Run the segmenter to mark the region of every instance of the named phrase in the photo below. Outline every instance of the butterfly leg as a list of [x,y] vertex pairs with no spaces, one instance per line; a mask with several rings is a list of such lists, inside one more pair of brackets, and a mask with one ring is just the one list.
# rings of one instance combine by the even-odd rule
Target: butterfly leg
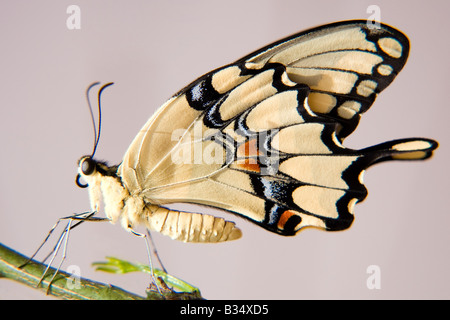
[[58,220],[50,230],[44,240],[33,254],[26,262],[19,266],[19,268],[22,268],[28,264],[36,255],[47,241],[52,233],[56,228],[61,221],[63,219],[58,219]]
[[[50,232],[44,241],[38,249],[33,256],[34,257],[39,250],[48,239],[51,233],[62,220],[78,220],[78,222],[71,227],[69,231],[65,228],[58,239],[62,238],[66,232],[68,232],[80,224],[85,221],[98,221],[109,220],[104,218],[97,218],[92,216],[97,212],[83,212],[85,213],[75,214],[71,216],[60,218]],[[57,243],[55,246],[43,260],[43,262],[47,261],[47,260],[55,251],[58,245],[59,239]]]
[[71,225],[73,220],[69,220],[64,230],[57,243],[57,245],[54,249],[54,253],[41,278],[37,285],[38,287],[43,280],[46,274],[57,254],[59,250],[60,246],[64,239],[63,255],[58,266],[51,279],[48,285],[46,293],[48,294],[52,283],[62,265],[62,264],[66,257],[67,246],[69,235],[71,229]]
[[163,297],[164,297],[162,293],[161,292],[155,277],[152,262],[150,249],[149,238],[147,235],[139,233],[135,231],[130,227],[132,226],[128,226],[127,231],[138,237],[146,239],[145,240],[146,248],[148,257],[150,270],[151,274],[151,282],[155,284],[156,287],[159,294]]
[[153,249],[153,253],[156,257],[160,266],[164,272],[165,273],[167,274],[167,270],[164,266],[161,259],[160,258],[156,248],[156,246],[152,238],[151,233],[149,229],[146,229],[148,237],[151,243],[151,245]]
[[[47,241],[60,222],[64,220],[69,220],[60,236],[59,237],[57,243],[50,252],[43,260],[44,264],[50,256],[52,257],[45,270],[37,285],[41,284],[47,273],[56,256],[60,249],[62,243],[64,242],[63,251],[63,256],[61,260],[57,269],[53,275],[47,289],[47,295],[51,284],[61,267],[63,262],[65,259],[67,250],[68,238],[70,231],[71,230],[80,224],[85,221],[92,221],[96,222],[101,221],[110,221],[106,218],[93,217],[97,212],[83,212],[85,213],[75,214],[71,216],[60,218],[51,229],[41,244],[31,257],[23,264],[19,267],[21,268],[28,264],[36,255]],[[73,226],[72,221],[77,221]]]
[[[70,231],[77,226],[86,221],[96,222],[105,221],[110,221],[106,218],[94,217],[96,211],[79,214],[76,214],[72,216],[62,218],[59,220],[69,220],[57,243],[53,250],[54,253],[51,260],[48,265],[43,275],[38,283],[38,285],[42,282],[48,270],[56,256],[60,248],[60,246],[64,239],[64,243],[62,255],[60,262],[49,283],[47,289],[47,294],[49,293],[50,287],[55,278],[59,271],[66,257],[68,240],[69,238]],[[73,226],[72,225],[72,221],[78,221]],[[51,253],[44,259],[47,260]]]
[[[68,217],[64,217],[57,220],[57,221],[50,230],[44,240],[33,254],[25,263],[18,267],[22,268],[34,259],[34,258],[48,240],[51,235],[56,228],[62,220],[64,220],[68,219]],[[56,247],[56,245],[51,252],[50,252],[43,261],[44,263],[48,258],[54,251]],[[86,215],[87,214],[85,211],[84,213],[76,214],[72,216],[74,218],[78,216]],[[77,225],[80,223],[78,223],[71,228],[73,228]],[[91,215],[94,213],[90,213]]]

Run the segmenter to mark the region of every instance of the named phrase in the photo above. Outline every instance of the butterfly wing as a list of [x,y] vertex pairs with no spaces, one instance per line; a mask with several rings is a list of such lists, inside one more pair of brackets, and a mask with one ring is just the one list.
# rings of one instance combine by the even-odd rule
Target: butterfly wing
[[123,183],[131,193],[143,196],[146,202],[159,205],[178,202],[186,202],[206,205],[234,212],[259,224],[268,230],[290,236],[305,226],[315,226],[330,230],[346,229],[353,220],[353,205],[364,199],[367,193],[362,183],[362,173],[370,164],[393,158],[421,159],[428,157],[436,146],[432,140],[420,139],[395,141],[358,151],[345,148],[341,143],[343,138],[354,130],[361,114],[369,108],[377,93],[387,86],[404,65],[408,52],[407,38],[398,31],[382,24],[379,30],[371,30],[362,21],[350,21],[324,26],[300,33],[275,43],[229,65],[211,72],[196,80],[165,103],[145,125],[130,146],[118,171]]
[[311,29],[286,38],[259,50],[240,60],[258,64],[265,64],[269,62],[277,62],[285,65],[289,76],[294,82],[307,84],[311,88],[311,92],[308,98],[308,103],[314,112],[330,116],[337,120],[344,128],[339,128],[338,137],[343,138],[349,135],[356,127],[360,119],[360,115],[369,109],[378,94],[390,84],[406,63],[409,53],[409,40],[404,34],[386,24],[381,24],[376,29],[365,20],[339,22]]

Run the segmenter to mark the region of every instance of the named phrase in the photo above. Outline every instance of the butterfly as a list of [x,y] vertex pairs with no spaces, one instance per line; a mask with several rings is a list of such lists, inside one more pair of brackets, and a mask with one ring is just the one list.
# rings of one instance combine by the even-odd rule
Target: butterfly
[[389,85],[405,65],[409,52],[409,40],[403,33],[385,24],[375,28],[364,20],[331,23],[298,33],[264,47],[230,64],[212,71],[195,80],[164,103],[140,130],[126,152],[121,163],[115,167],[94,159],[94,152],[79,159],[77,183],[80,187],[88,187],[92,212],[100,212],[103,198],[105,216],[113,223],[118,222],[131,233],[137,225],[141,225],[180,241],[212,243],[239,239],[242,233],[235,223],[212,215],[172,210],[166,207],[173,203],[192,203],[221,209],[241,216],[272,232],[285,236],[295,235],[305,227],[316,227],[330,231],[347,229],[354,221],[354,205],[367,197],[367,190],[363,183],[363,174],[370,165],[389,160],[419,160],[429,158],[439,144],[431,139],[415,138],[395,140],[358,150],[349,149],[343,145],[344,139],[355,130],[361,117],[372,105],[377,95]]

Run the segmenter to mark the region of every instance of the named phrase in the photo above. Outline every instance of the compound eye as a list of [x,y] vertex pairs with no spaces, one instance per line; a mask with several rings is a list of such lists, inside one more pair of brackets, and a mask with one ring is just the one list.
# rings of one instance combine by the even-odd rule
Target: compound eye
[[80,167],[83,174],[87,176],[90,175],[95,171],[96,165],[95,161],[88,157],[88,158],[83,159],[83,160]]

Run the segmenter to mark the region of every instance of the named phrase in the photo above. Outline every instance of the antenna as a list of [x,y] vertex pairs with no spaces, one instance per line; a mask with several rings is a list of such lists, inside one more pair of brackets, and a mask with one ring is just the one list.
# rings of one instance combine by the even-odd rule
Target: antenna
[[101,87],[98,93],[98,130],[95,123],[93,111],[92,106],[90,102],[89,95],[90,90],[95,86],[100,84],[100,82],[94,82],[87,88],[86,92],[86,96],[90,113],[94,132],[94,145],[93,150],[91,155],[91,159],[93,157],[96,151],[99,142],[101,130],[101,95],[103,91],[103,90],[112,85],[114,84],[112,82],[108,83]]

